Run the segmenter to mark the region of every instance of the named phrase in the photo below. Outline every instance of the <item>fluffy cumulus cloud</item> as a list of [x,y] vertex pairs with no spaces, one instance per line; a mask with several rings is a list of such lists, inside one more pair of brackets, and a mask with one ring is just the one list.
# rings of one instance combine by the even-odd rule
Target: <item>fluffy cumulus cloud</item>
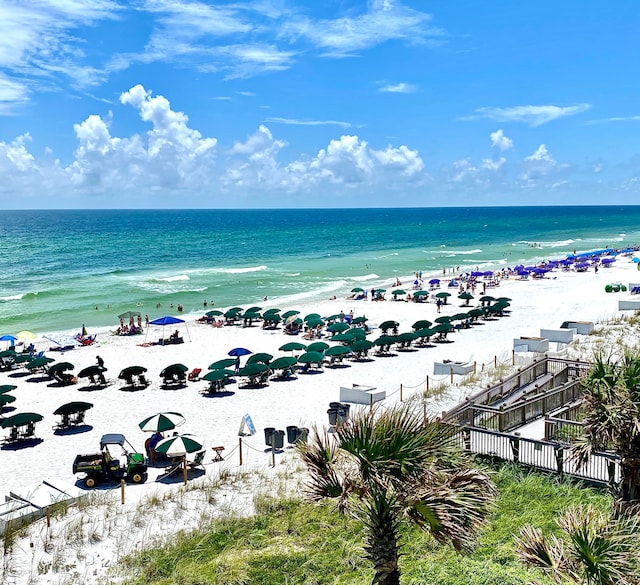
[[525,158],[524,162],[525,170],[521,177],[524,181],[531,182],[550,174],[565,166],[558,163],[549,152],[545,144],[541,144],[533,154]]
[[499,150],[504,151],[511,149],[513,146],[513,141],[504,135],[503,129],[500,129],[490,134],[491,143],[493,147]]

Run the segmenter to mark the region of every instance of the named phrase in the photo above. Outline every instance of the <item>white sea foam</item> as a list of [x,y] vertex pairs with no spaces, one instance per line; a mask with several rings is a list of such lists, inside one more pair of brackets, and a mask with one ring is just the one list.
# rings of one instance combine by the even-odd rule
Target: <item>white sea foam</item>
[[189,276],[185,274],[181,274],[181,275],[166,277],[159,277],[154,280],[168,282],[186,281],[190,280]]
[[0,297],[0,302],[5,302],[9,301],[20,300],[24,297],[26,293],[22,293],[24,294],[19,294],[2,297]]
[[375,274],[376,273],[372,273],[367,275],[362,276],[350,277],[349,280],[357,282],[360,282],[367,281],[380,278],[379,275]]
[[[445,254],[447,257],[451,257],[459,255],[469,255],[481,253],[484,251],[482,249],[462,250],[449,250],[443,249],[441,250],[425,250],[422,252],[429,254],[437,254],[441,255]],[[446,248],[443,244],[442,248]]]

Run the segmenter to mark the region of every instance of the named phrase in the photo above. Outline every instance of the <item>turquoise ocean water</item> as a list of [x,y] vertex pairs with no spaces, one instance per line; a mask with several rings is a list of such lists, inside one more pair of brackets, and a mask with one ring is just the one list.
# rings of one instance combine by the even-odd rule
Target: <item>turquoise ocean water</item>
[[624,247],[640,243],[640,206],[608,207],[539,207],[299,210],[4,211],[0,219],[0,335],[26,329],[41,333],[90,326],[117,326],[117,314],[136,309],[153,318],[176,313],[177,303],[184,305],[184,314],[203,312],[203,300],[214,301],[216,307],[260,305],[265,296],[289,306],[346,294],[354,287],[389,286],[396,277],[405,280],[419,270],[427,278],[457,267],[461,270],[509,266],[549,258],[561,258],[574,251],[585,251],[609,246]]

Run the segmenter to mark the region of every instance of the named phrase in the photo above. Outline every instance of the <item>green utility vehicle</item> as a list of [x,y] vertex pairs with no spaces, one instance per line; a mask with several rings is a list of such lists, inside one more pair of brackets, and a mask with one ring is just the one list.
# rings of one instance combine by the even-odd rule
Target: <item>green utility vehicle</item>
[[[119,482],[123,479],[128,482],[138,484],[147,481],[147,467],[144,454],[135,452],[131,445],[122,434],[104,434],[100,442],[100,453],[92,454],[78,454],[73,463],[73,474],[84,473],[83,484],[88,488],[94,488],[98,483],[111,482]],[[112,451],[120,451],[116,454]]]

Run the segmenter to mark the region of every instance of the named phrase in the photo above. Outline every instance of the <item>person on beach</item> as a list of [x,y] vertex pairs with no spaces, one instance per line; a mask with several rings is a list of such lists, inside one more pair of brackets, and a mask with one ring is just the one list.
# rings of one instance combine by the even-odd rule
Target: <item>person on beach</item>
[[149,317],[147,313],[145,316],[145,325],[148,329],[149,325]]
[[97,364],[99,368],[104,368],[104,360],[99,356],[100,355],[96,356]]

